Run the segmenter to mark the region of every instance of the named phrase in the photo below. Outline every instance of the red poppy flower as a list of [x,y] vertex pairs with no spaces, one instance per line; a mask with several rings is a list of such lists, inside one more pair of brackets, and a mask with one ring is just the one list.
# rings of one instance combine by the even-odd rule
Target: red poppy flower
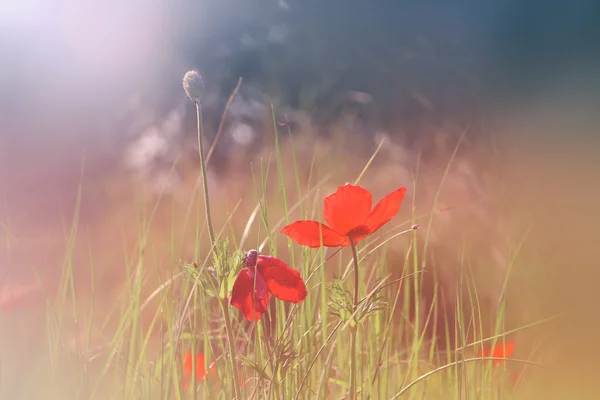
[[[501,343],[496,344],[493,348],[490,346],[482,346],[479,348],[477,357],[483,357],[506,358],[510,358],[514,352],[517,343],[513,340],[508,340],[505,344]],[[504,362],[504,360],[492,360],[493,365],[502,365]]]
[[[193,373],[192,354],[190,350],[184,355],[183,362],[183,369],[184,379],[183,383],[184,389],[188,390],[187,389],[191,381]],[[196,380],[199,381],[206,379],[208,375],[205,368],[205,358],[203,353],[198,353],[196,356]],[[216,368],[214,363],[209,366],[210,375],[215,377],[216,373]]]
[[294,222],[284,227],[281,232],[299,244],[314,248],[323,246],[330,247],[349,246],[351,237],[355,244],[360,240],[374,233],[398,213],[406,191],[404,187],[398,189],[385,196],[372,210],[372,195],[368,190],[356,185],[348,184],[338,187],[337,191],[324,199],[324,218],[328,225],[316,221],[304,220]]
[[281,300],[293,303],[299,303],[306,297],[307,293],[305,284],[298,271],[290,268],[281,260],[272,256],[258,255],[258,250],[249,250],[244,259],[244,267],[239,273],[233,286],[230,304],[241,310],[245,317],[251,321],[259,321],[261,314],[266,313],[270,294]]

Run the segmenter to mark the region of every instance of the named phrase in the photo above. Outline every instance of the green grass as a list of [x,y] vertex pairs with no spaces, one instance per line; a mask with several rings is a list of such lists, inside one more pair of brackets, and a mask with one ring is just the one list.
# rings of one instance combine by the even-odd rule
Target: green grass
[[[356,252],[360,304],[350,316],[344,309],[354,296],[352,249],[304,249],[279,234],[280,227],[297,219],[321,219],[321,199],[344,181],[332,182],[334,163],[313,159],[310,166],[301,166],[291,139],[284,157],[280,142],[285,135],[274,128],[274,154],[248,167],[253,173],[243,201],[252,207],[224,210],[222,206],[212,207],[214,227],[205,224],[203,196],[194,194],[181,225],[179,210],[171,204],[171,216],[163,219],[158,240],[152,234],[160,210],[170,209],[162,197],[153,204],[139,202],[135,226],[114,226],[114,236],[122,235],[123,279],[112,297],[99,298],[100,261],[78,223],[81,189],[70,226],[65,222],[65,250],[57,294],[46,297],[44,305],[31,312],[6,311],[0,315],[3,348],[0,360],[0,398],[89,399],[231,399],[237,396],[244,399],[348,399],[352,370],[357,376],[352,384],[361,399],[469,399],[529,398],[527,373],[544,367],[529,358],[526,350],[498,367],[476,354],[476,344],[503,341],[505,337],[548,322],[534,319],[521,327],[506,329],[506,301],[511,273],[519,257],[519,247],[510,255],[497,307],[481,305],[476,272],[466,245],[456,249],[456,294],[452,305],[435,293],[430,303],[423,302],[424,278],[433,275],[436,288],[449,289],[444,282],[435,280],[436,267],[428,262],[429,239],[411,226],[418,223],[429,232],[435,224],[438,191],[431,210],[420,209],[419,170],[413,181],[402,184],[415,187],[413,197],[405,199],[402,218],[398,217],[376,234],[358,244]],[[258,323],[247,323],[226,299],[245,252],[252,247],[280,258],[300,272],[310,293],[303,303],[291,306],[272,299],[270,310]],[[217,375],[183,388],[182,354],[187,351],[205,353],[205,368],[214,362]],[[444,347],[426,333],[428,327],[441,322],[446,341]],[[355,176],[366,188],[375,153]],[[74,247],[88,248],[86,263],[74,263]],[[183,247],[192,243],[194,259],[183,259]],[[516,371],[525,373],[519,383],[513,384],[510,377]],[[79,269],[90,270],[85,283],[77,279]],[[452,315],[457,320],[454,326],[439,315]],[[10,224],[2,222],[2,228],[10,233]],[[126,235],[131,231],[137,232],[133,241]],[[364,317],[357,322],[354,317],[363,312]],[[443,189],[446,172],[438,186]],[[82,283],[88,290],[76,290]]]

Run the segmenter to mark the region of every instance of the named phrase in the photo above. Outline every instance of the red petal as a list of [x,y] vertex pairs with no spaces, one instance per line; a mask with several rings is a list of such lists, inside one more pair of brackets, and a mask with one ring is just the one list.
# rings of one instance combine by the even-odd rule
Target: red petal
[[[479,349],[478,353],[478,357],[485,356],[483,357],[506,358],[510,358],[515,351],[516,343],[513,339],[503,344],[502,343],[496,344],[492,349],[489,345]],[[504,360],[493,360],[493,365],[499,365],[503,364]]]
[[5,289],[0,288],[0,310],[8,310],[17,308],[17,307],[25,305],[29,301],[39,299],[42,293],[42,287],[38,284],[30,284],[23,286],[10,286],[3,288]]
[[[495,346],[493,350],[492,357],[503,358],[510,358],[514,352],[516,345],[515,341],[507,341],[504,345],[501,343]],[[496,360],[492,363],[496,365],[501,365],[505,360]]]
[[261,276],[257,274],[256,290],[253,303],[253,298],[252,294],[254,286],[254,275],[250,269],[245,268],[240,271],[232,288],[231,301],[231,305],[241,310],[245,317],[251,321],[259,321],[261,314],[266,312],[269,299],[269,295],[264,288],[264,282]]
[[372,205],[372,198],[371,193],[362,187],[349,184],[338,187],[337,191],[324,199],[324,219],[332,229],[341,234],[345,235],[353,229],[363,225],[369,216]]
[[402,202],[405,196],[406,188],[403,187],[392,192],[383,198],[375,207],[368,217],[366,222],[371,234],[378,230],[380,228],[386,223],[390,221],[399,211]]
[[[205,374],[206,376],[204,354],[199,352],[196,356],[196,377],[198,380],[204,378]],[[189,350],[184,357],[184,366],[183,370],[185,376],[191,376],[193,371],[192,358],[192,354]]]
[[183,365],[184,363],[183,369],[184,375],[190,375],[192,370],[192,355],[191,351],[189,351],[184,355],[183,360]]
[[257,267],[259,272],[263,277],[266,283],[269,292],[279,299],[285,301],[295,303],[301,302],[307,295],[307,290],[304,281],[300,276],[299,272],[289,267],[280,259],[270,256],[264,256],[260,255],[258,259]]
[[[192,359],[192,354],[189,350],[184,356],[183,362],[184,360],[183,373],[184,379],[183,383],[184,389],[188,390],[187,389],[191,381],[191,377],[193,372]],[[205,364],[205,358],[203,353],[197,353],[196,358],[196,380],[199,381],[207,378],[208,374],[206,373]],[[210,375],[213,376],[216,374],[216,368],[213,362],[213,364],[209,366]]]
[[313,248],[317,248],[322,246],[329,247],[349,246],[349,241],[348,237],[339,234],[330,228],[328,226],[316,221],[296,221],[284,227],[281,231],[281,233],[286,235],[299,244]]

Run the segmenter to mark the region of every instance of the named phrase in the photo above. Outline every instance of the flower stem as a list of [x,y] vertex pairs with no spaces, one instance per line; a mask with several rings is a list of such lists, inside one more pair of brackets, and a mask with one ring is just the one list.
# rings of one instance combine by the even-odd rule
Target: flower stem
[[[199,155],[201,163],[206,218],[211,246],[211,253],[215,248],[215,236],[211,218],[206,166],[203,143],[203,129],[201,105],[196,101],[197,121],[197,126],[199,150]],[[220,299],[222,311],[224,315],[229,352],[229,356],[230,366],[232,370],[233,381],[233,385],[236,399],[240,400],[241,396],[240,383],[238,379],[237,369],[235,361],[235,349],[230,315],[229,312],[229,306],[227,298]]]
[[199,153],[201,164],[204,197],[206,218],[209,234],[211,245],[211,249],[215,244],[215,238],[214,231],[211,218],[209,198],[208,191],[208,187],[206,166],[203,143],[203,135],[202,112],[201,105],[196,101],[197,122],[197,126],[199,149]]
[[359,300],[359,279],[358,258],[356,249],[356,245],[351,237],[350,242],[353,257],[354,269],[354,293],[353,312],[355,311]]
[[[357,354],[356,347],[358,328],[358,322],[354,320],[355,324],[351,326],[351,357],[350,392],[350,399],[353,400],[356,392],[356,372]],[[356,245],[352,237],[350,237],[350,244],[353,256],[354,270],[354,288],[353,311],[355,314],[359,298],[359,279],[358,258],[356,249]],[[356,316],[352,317],[356,319]]]
[[221,305],[223,310],[227,334],[229,350],[229,359],[232,370],[233,384],[236,399],[241,400],[241,390],[235,360],[235,349],[229,309],[228,299],[226,298],[221,300]]

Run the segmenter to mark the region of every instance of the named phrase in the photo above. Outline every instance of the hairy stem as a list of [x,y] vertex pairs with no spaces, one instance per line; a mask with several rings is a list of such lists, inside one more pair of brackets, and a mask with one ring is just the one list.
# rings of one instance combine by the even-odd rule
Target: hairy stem
[[356,245],[351,237],[350,242],[353,257],[354,271],[354,295],[353,308],[353,312],[356,311],[356,308],[359,301],[359,275],[358,258],[356,249]]
[[[203,129],[201,105],[196,101],[198,141],[203,184],[206,218],[211,246],[211,253],[215,248],[215,236],[211,218],[209,198],[206,165],[203,143]],[[231,321],[229,313],[229,306],[227,298],[220,299],[222,310],[224,315],[229,352],[229,356],[230,366],[232,370],[233,381],[233,385],[236,399],[241,399],[240,383],[238,379],[237,369],[235,361],[235,349]]]
[[351,328],[351,364],[350,387],[350,392],[349,399],[354,400],[354,395],[356,392],[356,362],[357,358],[356,351],[357,331],[356,326]]
[[[353,400],[356,392],[356,374],[357,352],[356,348],[358,325],[356,321],[353,327],[351,324],[351,363],[350,386],[350,399]],[[356,245],[353,238],[350,236],[350,244],[353,256],[354,270],[354,288],[353,311],[355,314],[359,298],[359,279],[358,258],[356,249]],[[352,317],[356,319],[356,316]]]
[[203,185],[206,219],[208,227],[210,240],[211,244],[211,249],[215,244],[215,238],[214,231],[211,218],[209,197],[208,192],[208,187],[206,165],[204,152],[203,139],[202,108],[200,104],[196,101],[197,121],[197,126],[200,161],[201,161],[201,166]]
[[226,332],[228,341],[229,351],[229,359],[232,370],[233,384],[236,399],[240,400],[242,399],[241,394],[240,383],[238,377],[237,369],[235,361],[235,350],[234,341],[231,322],[229,311],[229,306],[227,298],[221,300],[221,305],[223,310],[226,328]]

